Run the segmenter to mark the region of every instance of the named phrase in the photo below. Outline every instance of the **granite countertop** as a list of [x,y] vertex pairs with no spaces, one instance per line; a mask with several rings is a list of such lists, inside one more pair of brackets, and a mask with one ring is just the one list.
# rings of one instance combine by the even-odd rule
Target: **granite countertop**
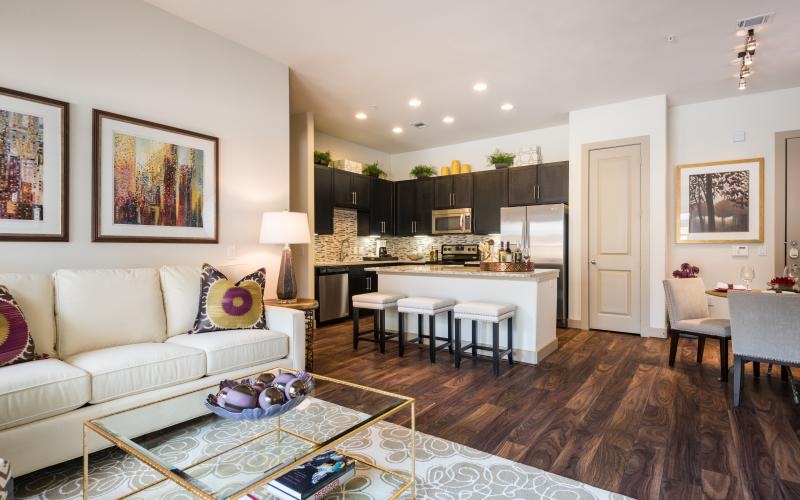
[[374,265],[379,264],[381,265],[390,264],[404,265],[407,264],[421,264],[423,260],[414,261],[406,259],[407,260],[371,260],[369,261],[357,259],[351,259],[353,260],[337,261],[319,261],[315,263],[315,267],[336,266]]
[[366,269],[381,274],[401,274],[424,275],[448,275],[468,277],[476,277],[498,279],[529,279],[539,281],[549,279],[555,279],[559,276],[559,271],[555,269],[536,269],[531,272],[503,272],[483,271],[476,267],[468,267],[457,265],[401,265],[397,266],[387,266],[371,268]]

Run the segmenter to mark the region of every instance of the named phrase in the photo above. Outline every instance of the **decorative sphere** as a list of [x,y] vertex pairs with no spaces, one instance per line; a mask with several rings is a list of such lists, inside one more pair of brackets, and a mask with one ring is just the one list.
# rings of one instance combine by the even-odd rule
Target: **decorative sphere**
[[230,390],[225,397],[225,407],[229,410],[233,411],[256,408],[258,405],[258,392],[250,384],[239,384]]
[[272,385],[272,384],[276,377],[273,373],[263,373],[259,375],[257,379],[257,383],[263,384],[265,387],[268,386]]
[[277,376],[273,382],[273,386],[283,391],[285,390],[287,383],[291,381],[296,379],[295,375],[291,373],[285,373]]
[[292,399],[307,394],[308,388],[306,382],[300,379],[296,378],[286,384],[285,391],[287,398]]
[[262,409],[267,410],[273,405],[282,405],[286,400],[284,393],[274,387],[268,387],[262,391],[258,397],[258,404]]

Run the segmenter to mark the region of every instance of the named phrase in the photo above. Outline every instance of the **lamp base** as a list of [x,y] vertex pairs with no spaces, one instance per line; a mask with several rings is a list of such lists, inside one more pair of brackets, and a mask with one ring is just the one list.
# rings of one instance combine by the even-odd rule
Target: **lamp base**
[[281,263],[278,277],[276,293],[279,303],[294,303],[297,299],[297,287],[293,267],[291,250],[288,244],[283,248]]

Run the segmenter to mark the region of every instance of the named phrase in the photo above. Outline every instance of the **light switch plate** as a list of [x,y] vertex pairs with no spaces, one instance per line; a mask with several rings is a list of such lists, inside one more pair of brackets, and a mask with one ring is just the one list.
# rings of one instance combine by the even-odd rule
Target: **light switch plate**
[[745,131],[743,130],[736,130],[734,134],[734,142],[744,142],[745,140]]
[[758,254],[760,256],[767,256],[767,249],[766,245],[761,245],[760,247],[759,245]]
[[237,249],[235,245],[228,245],[226,248],[226,256],[228,259],[232,259],[236,258],[237,250]]

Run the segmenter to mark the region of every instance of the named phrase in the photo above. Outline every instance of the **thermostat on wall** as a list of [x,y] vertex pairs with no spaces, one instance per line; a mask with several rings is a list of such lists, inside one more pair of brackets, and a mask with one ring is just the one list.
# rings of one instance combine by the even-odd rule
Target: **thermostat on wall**
[[749,254],[749,247],[746,245],[733,245],[732,248],[732,256],[737,257],[747,257]]

